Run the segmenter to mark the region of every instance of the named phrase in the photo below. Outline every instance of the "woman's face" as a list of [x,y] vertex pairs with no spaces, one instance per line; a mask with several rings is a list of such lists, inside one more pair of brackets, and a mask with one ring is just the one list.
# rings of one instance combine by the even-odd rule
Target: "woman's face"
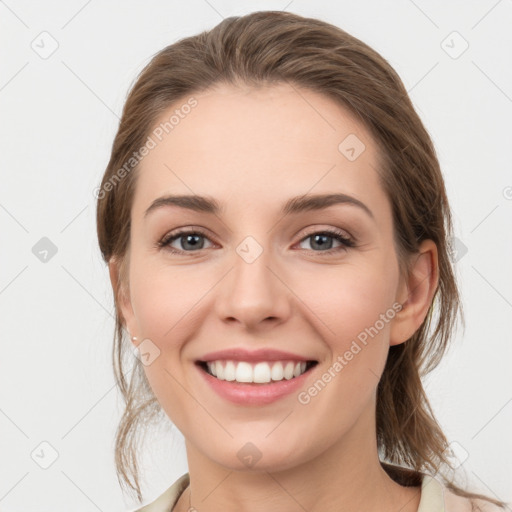
[[[206,93],[194,94],[195,102],[185,98],[162,115],[151,135],[154,145],[141,162],[132,209],[128,290],[121,307],[129,332],[140,342],[145,373],[164,411],[184,435],[189,449],[226,468],[285,469],[311,460],[329,448],[364,445],[374,439],[375,394],[390,345],[407,339],[393,331],[400,307],[408,295],[401,281],[394,247],[391,206],[377,178],[377,147],[363,126],[344,109],[320,94],[284,85],[258,89],[220,86]],[[205,199],[175,203],[170,196],[200,196]],[[313,198],[341,193],[340,201]],[[175,115],[166,132],[160,125]],[[297,366],[305,374],[290,378]],[[208,375],[206,361],[218,376]],[[213,354],[227,349],[239,352]]]

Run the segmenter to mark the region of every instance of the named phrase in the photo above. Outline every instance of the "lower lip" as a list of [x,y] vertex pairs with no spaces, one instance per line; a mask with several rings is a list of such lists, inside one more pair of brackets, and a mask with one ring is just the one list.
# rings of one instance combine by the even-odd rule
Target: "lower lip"
[[235,381],[228,381],[217,379],[196,364],[198,370],[206,381],[219,396],[239,405],[265,405],[276,401],[290,394],[295,392],[303,386],[306,380],[317,365],[311,368],[307,371],[299,376],[292,379],[266,383],[267,384],[245,383],[239,383]]

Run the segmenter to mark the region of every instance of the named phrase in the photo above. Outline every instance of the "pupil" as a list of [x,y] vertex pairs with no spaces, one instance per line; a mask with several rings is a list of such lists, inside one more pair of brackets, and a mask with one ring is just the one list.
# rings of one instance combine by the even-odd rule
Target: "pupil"
[[[326,235],[314,235],[314,243],[317,244],[318,244],[317,240],[320,239],[332,238]],[[325,248],[326,245],[330,245],[328,243],[320,242],[319,245],[320,248]],[[331,246],[332,244],[332,239],[331,241]],[[329,248],[331,247],[326,247]]]
[[[187,235],[184,237],[186,241],[185,244],[191,244],[192,249],[193,248],[198,246],[198,244],[197,239],[201,236],[199,235]],[[196,242],[193,241],[193,239],[196,239]]]

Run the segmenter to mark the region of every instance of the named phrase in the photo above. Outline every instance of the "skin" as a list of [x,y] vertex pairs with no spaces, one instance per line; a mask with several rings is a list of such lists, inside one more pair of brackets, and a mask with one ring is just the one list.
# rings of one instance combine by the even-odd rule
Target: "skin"
[[[139,340],[150,339],[161,353],[144,371],[160,404],[185,437],[191,483],[173,510],[184,511],[192,504],[198,511],[251,511],[417,511],[421,488],[405,488],[394,482],[379,465],[375,426],[376,389],[391,345],[403,343],[422,325],[438,282],[437,250],[432,240],[423,241],[418,254],[411,256],[413,267],[407,279],[401,279],[394,245],[391,205],[377,178],[378,154],[376,145],[362,124],[345,109],[320,94],[282,84],[263,88],[220,86],[194,96],[199,104],[142,160],[133,203],[128,278],[117,297],[128,331]],[[249,349],[274,348],[301,354],[319,362],[302,389],[306,389],[344,353],[358,334],[374,324],[396,302],[404,306],[307,406],[298,402],[296,392],[265,406],[237,406],[213,393],[193,362],[209,351],[241,346]],[[335,192],[347,193],[369,206],[374,219],[355,206],[337,204],[324,210],[283,217],[278,210],[290,196]],[[226,206],[219,216],[167,206],[153,211],[144,219],[144,212],[156,198],[170,193],[208,195]],[[176,255],[156,245],[167,233],[186,227],[204,229],[207,238],[199,238],[199,249],[190,248],[183,237],[173,240],[172,247],[183,252]],[[345,248],[335,239],[328,238],[329,257],[310,235],[335,227],[357,240],[357,247]],[[355,134],[367,147],[355,161],[349,161],[337,148],[348,134]],[[251,265],[235,252],[239,244],[250,234],[264,251]],[[248,441],[261,452],[261,459],[250,469],[236,455]],[[119,261],[110,261],[110,276],[115,291],[119,277]],[[172,106],[154,126],[167,119],[179,105]]]

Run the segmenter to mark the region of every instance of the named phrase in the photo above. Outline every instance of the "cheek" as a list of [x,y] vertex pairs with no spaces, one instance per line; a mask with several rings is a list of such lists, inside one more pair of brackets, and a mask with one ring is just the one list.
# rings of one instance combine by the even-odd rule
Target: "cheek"
[[380,320],[383,314],[391,319],[393,300],[392,286],[386,284],[384,280],[381,281],[368,278],[364,280],[358,280],[357,284],[351,289],[340,290],[338,314],[336,318],[336,329],[344,339],[357,339],[364,340],[364,333],[376,326],[379,332],[384,335],[389,323],[385,321],[383,325]]
[[179,428],[186,424],[183,404],[188,399],[183,387],[184,379],[181,356],[181,348],[190,335],[190,310],[196,300],[190,302],[191,291],[176,277],[177,273],[155,269],[148,265],[142,274],[134,277],[131,283],[132,303],[140,335],[151,348],[154,354],[150,364],[145,363],[143,369],[151,388],[159,403],[171,420]]
[[[387,320],[391,319],[394,315],[393,305],[394,301],[397,275],[393,266],[384,261],[379,262],[371,261],[367,264],[351,265],[320,269],[316,272],[307,274],[307,278],[298,280],[292,285],[295,292],[314,314],[311,318],[317,318],[315,324],[325,326],[320,329],[332,342],[332,348],[338,351],[347,350],[347,343],[354,339],[377,323],[378,330],[385,334],[389,328],[389,322],[380,322],[381,315],[385,315]],[[359,337],[364,338],[364,334]]]
[[[332,275],[327,279],[317,276],[315,288],[302,287],[302,294],[308,306],[315,314],[312,318],[321,334],[331,355],[331,360],[325,365],[323,373],[318,375],[318,380],[309,388],[303,390],[300,403],[307,403],[305,410],[315,411],[315,417],[323,416],[331,418],[333,424],[348,429],[375,396],[376,388],[385,365],[389,348],[389,329],[397,311],[393,308],[395,279],[392,267],[385,272],[380,272],[379,265],[366,268],[345,268]],[[333,404],[343,404],[343,407],[333,407]],[[327,286],[320,286],[324,282]]]
[[133,310],[142,335],[161,343],[164,339],[169,341],[180,338],[177,334],[190,324],[190,315],[195,306],[204,294],[209,282],[207,276],[201,271],[179,266],[172,267],[149,262],[137,265],[134,261],[134,271],[131,280],[131,290]]
[[[374,261],[365,265],[339,267],[330,272],[313,275],[296,289],[314,315],[309,314],[309,322],[315,325],[330,355],[324,377],[329,382],[315,406],[321,409],[334,402],[346,404],[342,412],[323,411],[341,422],[350,421],[359,414],[373,395],[385,365],[389,348],[389,331],[396,312],[393,308],[397,274],[393,270],[394,266],[384,261],[378,262]],[[306,398],[315,396],[316,389],[306,390]],[[318,387],[322,389],[321,382]]]
[[153,351],[158,354],[150,364],[144,366],[145,373],[155,395],[160,403],[167,412],[172,411],[172,419],[177,425],[181,425],[181,415],[184,401],[190,401],[190,397],[184,389],[188,389],[187,374],[183,365],[188,362],[183,353],[187,348],[187,342],[193,339],[201,322],[199,315],[204,315],[205,293],[215,285],[211,273],[185,267],[164,265],[146,261],[138,261],[134,256],[130,284],[133,310],[141,338],[148,340],[154,345]]

